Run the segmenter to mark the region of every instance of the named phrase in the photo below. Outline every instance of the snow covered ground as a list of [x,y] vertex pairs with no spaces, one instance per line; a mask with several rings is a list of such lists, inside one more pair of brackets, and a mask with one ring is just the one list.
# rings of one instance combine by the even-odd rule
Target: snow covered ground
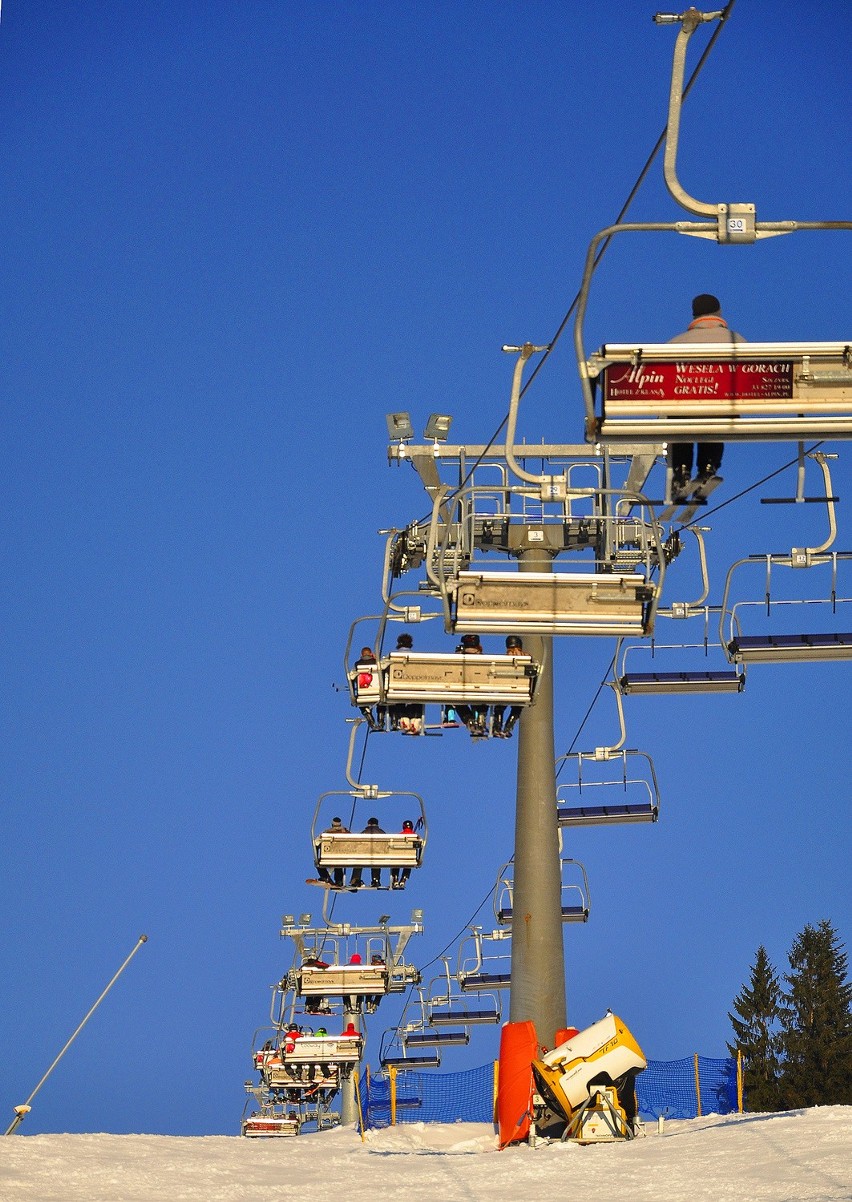
[[627,1144],[587,1146],[545,1144],[497,1152],[492,1128],[481,1124],[410,1125],[369,1133],[364,1142],[351,1127],[290,1139],[253,1141],[236,1137],[182,1137],[94,1134],[13,1136],[0,1143],[0,1197],[5,1202],[252,1202],[297,1199],[301,1202],[369,1202],[392,1196],[410,1202],[492,1202],[496,1200],[541,1202],[704,1202],[830,1202],[852,1199],[852,1107],[826,1107],[773,1115],[714,1116],[666,1123],[662,1135],[649,1123],[646,1137]]

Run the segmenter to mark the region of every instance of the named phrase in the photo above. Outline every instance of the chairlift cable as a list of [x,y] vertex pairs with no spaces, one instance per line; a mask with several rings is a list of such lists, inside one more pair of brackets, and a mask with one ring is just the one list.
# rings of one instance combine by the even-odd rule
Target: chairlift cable
[[[615,653],[609,663],[594,695],[568,749],[565,755],[570,755],[605,685],[610,672],[615,664]],[[563,758],[560,766],[556,773],[557,780],[566,761]]]

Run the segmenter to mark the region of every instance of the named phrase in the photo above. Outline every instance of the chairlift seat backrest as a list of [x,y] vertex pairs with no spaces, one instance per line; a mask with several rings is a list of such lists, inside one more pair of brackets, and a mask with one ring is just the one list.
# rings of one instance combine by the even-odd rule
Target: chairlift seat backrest
[[294,970],[298,993],[303,996],[374,995],[384,994],[387,990],[388,976],[386,967],[382,965],[339,965],[326,968],[311,966],[303,966]]
[[506,703],[525,706],[531,700],[538,672],[537,666],[529,655],[472,655],[457,653],[416,653],[394,652],[387,658],[386,697],[389,704],[420,701],[447,704],[461,704],[474,701],[487,704]]
[[377,834],[324,832],[316,841],[317,863],[322,866],[411,867],[419,866],[423,843],[422,837],[416,834]]
[[591,379],[600,379],[601,401],[600,433],[602,437],[667,437],[700,433],[724,435],[725,441],[775,435],[799,440],[822,433],[852,434],[852,342],[806,343],[693,343],[607,344],[590,357],[587,366]]
[[459,572],[451,623],[455,632],[602,635],[619,636],[646,632],[649,605],[655,594],[654,586],[639,573],[552,573],[488,572]]

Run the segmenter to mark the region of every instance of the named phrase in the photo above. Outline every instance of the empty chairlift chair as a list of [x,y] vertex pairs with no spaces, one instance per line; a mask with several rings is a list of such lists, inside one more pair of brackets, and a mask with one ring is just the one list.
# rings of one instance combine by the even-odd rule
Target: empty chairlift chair
[[[712,641],[709,636],[710,606],[699,611],[685,612],[683,617],[703,619],[704,635],[701,641],[668,642],[656,638],[640,644],[627,644],[621,650],[616,679],[617,688],[622,695],[679,695],[703,693],[741,693],[745,684],[745,672],[742,666],[729,667],[715,630]],[[658,610],[657,635],[665,616]]]
[[[571,858],[563,858],[560,863],[562,880],[560,908],[562,923],[587,922],[590,910],[590,895],[587,876],[585,868],[579,861]],[[494,903],[495,917],[502,926],[511,926],[513,915],[513,884],[512,867],[511,862],[502,869],[495,888]]]
[[432,1028],[468,1028],[475,1025],[498,1024],[503,1016],[500,990],[491,991],[481,990],[472,993],[462,993],[457,978],[450,970],[448,959],[444,958],[444,972],[430,982],[426,999],[426,1021]]
[[441,1025],[436,1026],[431,1023],[431,1008],[423,991],[419,988],[415,996],[411,996],[399,1023],[399,1042],[406,1055],[417,1054],[425,1050],[467,1045],[469,1041],[469,1032],[464,1028],[451,1029]]
[[496,990],[508,988],[511,982],[511,950],[509,942],[511,932],[503,930],[484,932],[480,927],[473,927],[470,934],[463,939],[459,947],[457,971],[455,975],[462,993],[492,993]]
[[608,754],[599,756],[595,753],[569,753],[556,762],[568,768],[573,778],[557,784],[557,818],[560,827],[657,822],[659,810],[659,791],[653,762],[647,753],[632,749],[598,749]]
[[[647,753],[623,747],[626,735],[622,697],[616,681],[608,681],[616,701],[620,730],[620,739],[615,745],[596,747],[592,751],[569,753],[557,760],[557,818],[560,826],[597,825],[631,822],[655,822],[658,816],[659,792],[653,763]],[[559,782],[560,776],[567,767],[569,779]]]
[[[852,596],[840,594],[839,576],[842,570],[848,575],[852,552],[812,553],[804,550],[786,555],[753,556],[733,563],[727,577],[720,620],[720,636],[730,663],[741,664],[815,662],[846,660],[852,658]],[[754,579],[755,573],[764,580],[763,598],[736,598],[737,587],[746,576]],[[788,595],[780,597],[773,590],[780,574],[784,576]],[[797,585],[801,588],[798,596],[792,595]]]
[[434,1046],[418,1046],[415,1041],[409,1045],[406,1037],[415,1035],[416,1031],[406,1027],[404,1013],[400,1024],[383,1032],[380,1045],[379,1059],[382,1069],[415,1070],[438,1068],[441,1064],[440,1048]]

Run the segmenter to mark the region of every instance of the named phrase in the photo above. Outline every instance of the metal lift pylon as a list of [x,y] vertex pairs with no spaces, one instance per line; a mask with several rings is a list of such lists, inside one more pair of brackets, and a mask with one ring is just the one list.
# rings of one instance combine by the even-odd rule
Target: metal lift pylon
[[[566,997],[563,934],[561,915],[561,871],[559,833],[556,818],[556,796],[553,685],[553,637],[538,636],[529,639],[529,651],[542,666],[534,703],[526,709],[519,725],[516,808],[510,1018],[512,1022],[533,1021],[539,1043],[552,1048],[556,1032],[566,1025]],[[532,547],[519,553],[519,571],[538,572],[553,570],[550,555],[544,548]]]

